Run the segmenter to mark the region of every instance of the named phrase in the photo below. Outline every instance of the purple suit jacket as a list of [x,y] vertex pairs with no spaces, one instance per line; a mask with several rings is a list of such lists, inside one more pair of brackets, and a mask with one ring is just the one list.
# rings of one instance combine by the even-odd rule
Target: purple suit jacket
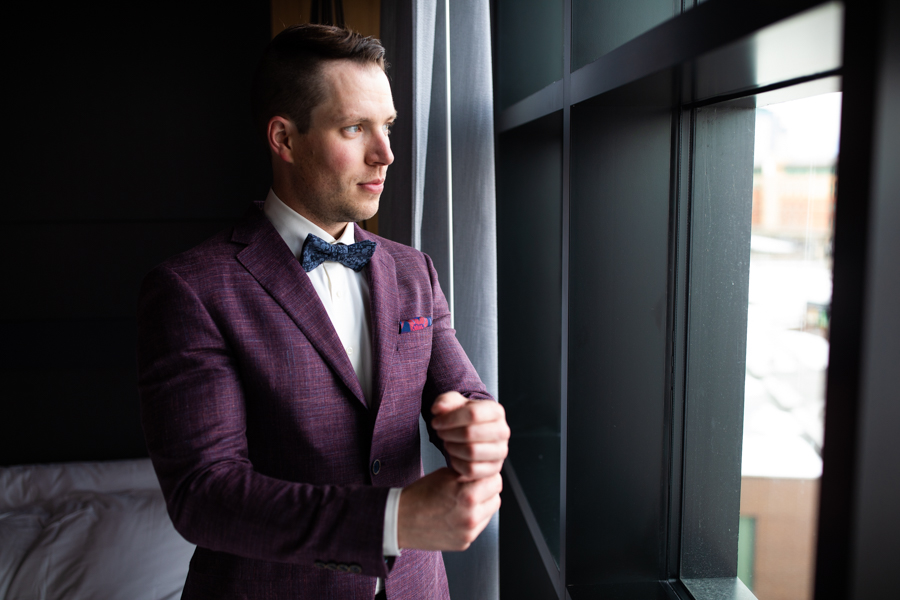
[[[389,562],[383,559],[382,539],[388,487],[403,487],[422,476],[417,418],[421,412],[429,420],[432,400],[442,392],[456,390],[471,398],[490,398],[451,330],[449,310],[430,259],[420,252],[356,228],[357,240],[375,240],[378,248],[365,272],[369,280],[373,362],[373,397],[367,401],[340,341],[311,282],[273,226],[256,205],[239,225],[156,267],[145,279],[139,305],[139,378],[143,425],[150,453],[176,530],[198,546],[191,563],[183,599],[373,599],[376,577],[385,577],[388,599],[449,599],[441,553],[407,550]],[[432,316],[433,326],[417,331],[399,334],[400,321]]]

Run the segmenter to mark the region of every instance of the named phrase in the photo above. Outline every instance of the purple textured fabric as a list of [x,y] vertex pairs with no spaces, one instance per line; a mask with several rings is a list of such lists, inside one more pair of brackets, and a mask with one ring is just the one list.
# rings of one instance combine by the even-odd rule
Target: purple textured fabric
[[[388,488],[405,486],[422,476],[417,420],[420,412],[430,421],[430,405],[439,393],[456,390],[471,398],[491,398],[450,329],[449,309],[427,255],[356,228],[356,239],[376,241],[377,248],[367,269],[373,341],[373,398],[367,402],[344,349],[307,275],[257,205],[239,225],[156,267],[144,280],[139,307],[139,379],[143,424],[148,446],[175,528],[198,548],[192,560],[183,599],[279,598],[373,599],[376,576],[385,577],[388,599],[448,599],[449,595],[440,553],[407,550],[389,565],[382,557],[382,532]],[[433,314],[433,327],[400,335],[397,323]],[[361,575],[318,568],[316,562],[361,567]],[[378,458],[381,470],[374,476],[370,465]],[[432,441],[441,444],[429,427]]]

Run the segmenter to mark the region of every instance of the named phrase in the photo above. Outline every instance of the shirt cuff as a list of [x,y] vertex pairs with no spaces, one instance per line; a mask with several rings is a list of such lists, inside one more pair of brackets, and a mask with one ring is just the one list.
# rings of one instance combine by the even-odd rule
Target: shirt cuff
[[403,488],[391,488],[387,500],[385,511],[383,543],[383,553],[385,557],[394,556],[400,556],[401,552],[399,547],[398,536],[398,519],[400,495]]

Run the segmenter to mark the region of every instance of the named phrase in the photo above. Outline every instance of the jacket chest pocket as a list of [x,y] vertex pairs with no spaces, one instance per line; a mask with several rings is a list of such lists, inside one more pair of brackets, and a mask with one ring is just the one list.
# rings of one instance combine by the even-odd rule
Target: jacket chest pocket
[[397,335],[397,350],[392,371],[392,379],[402,379],[407,385],[417,389],[424,386],[431,357],[432,347],[432,330],[430,328]]
[[432,332],[431,328],[416,331],[397,335],[397,350],[400,352],[423,351],[429,354],[432,342]]

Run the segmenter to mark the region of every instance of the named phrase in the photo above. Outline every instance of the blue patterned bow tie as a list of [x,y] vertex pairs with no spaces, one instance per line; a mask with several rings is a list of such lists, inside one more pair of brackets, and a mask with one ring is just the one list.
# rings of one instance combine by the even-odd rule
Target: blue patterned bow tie
[[376,243],[368,240],[355,243],[351,245],[331,244],[312,234],[308,234],[301,255],[301,266],[308,273],[327,260],[338,262],[358,272],[369,262],[375,251]]

